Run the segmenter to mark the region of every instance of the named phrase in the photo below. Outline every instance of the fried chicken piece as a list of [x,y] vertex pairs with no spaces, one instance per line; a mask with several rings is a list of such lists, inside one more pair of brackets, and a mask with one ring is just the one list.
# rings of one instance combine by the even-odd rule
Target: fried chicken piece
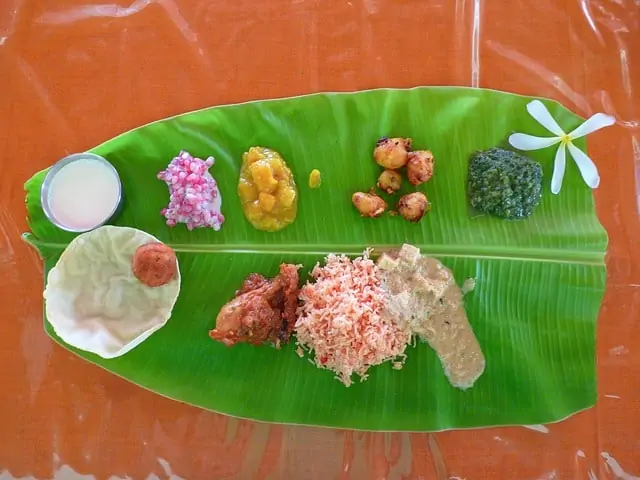
[[266,342],[273,343],[277,348],[288,342],[295,324],[299,282],[298,267],[290,264],[280,264],[280,274],[272,279],[268,279],[259,274],[252,274],[247,277],[233,299],[222,307],[216,319],[216,328],[209,332],[210,338],[220,341],[228,346],[243,342],[259,345]]
[[240,295],[260,288],[268,284],[269,280],[262,275],[257,273],[252,273],[245,279],[240,289],[236,293],[236,297]]

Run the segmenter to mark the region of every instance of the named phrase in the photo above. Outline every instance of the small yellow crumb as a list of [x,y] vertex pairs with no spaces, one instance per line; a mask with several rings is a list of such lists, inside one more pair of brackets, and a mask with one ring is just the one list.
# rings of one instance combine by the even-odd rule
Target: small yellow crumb
[[313,169],[310,174],[309,177],[309,184],[310,188],[318,188],[321,184],[321,175],[319,170],[315,169]]

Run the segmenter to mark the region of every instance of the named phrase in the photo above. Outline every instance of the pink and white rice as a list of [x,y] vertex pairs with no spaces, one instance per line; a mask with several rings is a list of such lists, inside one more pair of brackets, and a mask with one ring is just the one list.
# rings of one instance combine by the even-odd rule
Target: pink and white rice
[[166,183],[169,189],[170,197],[169,205],[160,212],[166,219],[166,224],[172,227],[179,223],[184,223],[189,230],[201,227],[210,227],[218,231],[225,219],[221,212],[221,196],[216,182],[208,170],[215,161],[213,157],[209,157],[205,160],[194,157],[187,152],[181,151],[179,155],[170,162],[166,170],[159,172],[158,178]]

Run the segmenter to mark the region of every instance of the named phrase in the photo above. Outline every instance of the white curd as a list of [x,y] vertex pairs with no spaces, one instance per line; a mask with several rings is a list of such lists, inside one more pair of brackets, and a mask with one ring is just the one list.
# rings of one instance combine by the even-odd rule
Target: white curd
[[117,175],[113,169],[98,160],[90,158],[83,158],[67,164],[58,171],[53,178],[49,187],[48,200],[50,212],[57,222],[68,229],[79,231],[92,229],[102,224],[112,216],[118,204],[120,196],[120,183]]

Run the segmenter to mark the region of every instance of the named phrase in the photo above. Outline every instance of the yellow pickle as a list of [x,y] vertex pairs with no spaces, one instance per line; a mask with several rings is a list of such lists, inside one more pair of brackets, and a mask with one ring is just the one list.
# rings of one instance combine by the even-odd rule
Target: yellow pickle
[[298,192],[292,172],[278,152],[267,148],[259,147],[252,147],[243,154],[243,158],[238,186],[238,193],[246,219],[257,229],[272,232],[280,230],[293,222],[297,214]]

